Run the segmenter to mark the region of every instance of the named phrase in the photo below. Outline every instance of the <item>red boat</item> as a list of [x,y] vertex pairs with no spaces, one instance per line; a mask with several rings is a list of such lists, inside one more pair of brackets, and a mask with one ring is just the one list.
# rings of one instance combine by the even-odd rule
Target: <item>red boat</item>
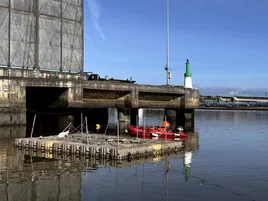
[[142,137],[149,138],[155,137],[164,138],[182,138],[187,136],[184,132],[180,131],[174,132],[174,130],[170,129],[165,130],[167,129],[160,127],[150,127],[143,129],[143,127],[139,126],[139,127],[131,125],[128,126],[128,132],[133,136],[137,136],[137,134],[139,138],[144,138]]

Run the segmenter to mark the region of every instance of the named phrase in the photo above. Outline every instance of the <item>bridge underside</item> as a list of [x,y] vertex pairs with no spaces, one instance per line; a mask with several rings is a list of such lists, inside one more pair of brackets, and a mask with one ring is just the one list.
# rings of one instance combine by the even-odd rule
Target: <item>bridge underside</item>
[[[195,89],[186,89],[182,87],[156,86],[119,83],[108,82],[79,80],[35,78],[28,78],[8,77],[2,76],[0,84],[0,110],[2,113],[0,120],[0,125],[9,125],[22,124],[32,125],[35,114],[37,116],[36,121],[35,134],[39,136],[39,131],[53,127],[57,128],[57,132],[60,131],[71,122],[77,127],[81,122],[81,112],[83,115],[83,122],[86,115],[89,123],[89,127],[93,128],[97,122],[105,126],[100,127],[104,130],[107,125],[108,119],[108,108],[116,108],[122,111],[128,111],[126,117],[130,122],[135,124],[135,120],[139,108],[155,108],[170,109],[178,111],[177,114],[187,111],[192,111],[199,106],[199,91]],[[28,130],[28,134],[31,130],[31,126]]]
[[129,91],[105,90],[83,89],[83,108],[107,108],[105,107],[112,108],[176,108],[181,107],[181,100],[184,95],[183,94],[167,93],[168,94],[157,92],[138,92],[135,98],[134,98],[132,93],[133,92]]

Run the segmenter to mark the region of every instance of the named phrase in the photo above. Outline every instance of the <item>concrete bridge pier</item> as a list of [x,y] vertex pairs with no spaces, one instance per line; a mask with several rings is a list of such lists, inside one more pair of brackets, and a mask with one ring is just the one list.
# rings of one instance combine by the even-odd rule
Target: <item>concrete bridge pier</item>
[[130,122],[131,117],[130,114],[130,109],[117,109],[118,114],[118,118],[119,122]]
[[119,131],[120,135],[129,135],[126,132],[127,129],[130,124],[136,126],[138,122],[138,118],[139,110],[138,108],[130,108],[126,109],[117,109],[118,111],[119,129],[120,129]]
[[173,129],[177,126],[182,126],[186,131],[190,131],[194,130],[194,110],[192,109],[165,109],[165,114],[167,121],[169,121],[171,125],[170,125]]
[[127,128],[130,123],[131,119],[131,114],[130,116],[131,111],[132,110],[127,108],[123,109],[119,109],[118,107],[117,111],[118,115],[119,127],[119,132],[120,134],[124,134],[125,133],[125,129],[127,129]]
[[184,126],[187,130],[194,131],[194,127],[195,127],[194,123],[194,119],[195,111],[192,109],[186,109],[188,110],[184,110]]
[[120,108],[117,109],[119,124],[120,134],[125,134],[125,131],[130,124],[133,125],[137,125],[137,118],[139,109],[137,108],[128,108],[122,109]]
[[165,116],[163,119],[163,121],[166,116],[166,120],[170,123],[170,126],[173,130],[177,125],[176,118],[177,114],[176,116],[176,110],[174,109],[165,109],[164,117]]

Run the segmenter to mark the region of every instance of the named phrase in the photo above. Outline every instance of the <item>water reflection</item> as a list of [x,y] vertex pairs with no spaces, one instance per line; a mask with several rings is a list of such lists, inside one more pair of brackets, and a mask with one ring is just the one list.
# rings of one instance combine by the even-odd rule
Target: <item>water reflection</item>
[[[183,160],[184,171],[183,172],[185,180],[185,182],[189,182],[188,181],[190,177],[190,166],[192,162],[192,156],[193,156],[191,151],[183,151],[185,152],[181,152],[181,153]],[[171,169],[172,169],[171,164],[168,158],[166,158],[165,163],[165,170],[164,168],[165,174],[165,200],[167,201],[168,199],[168,183],[169,185],[168,179],[169,173]]]
[[242,123],[247,123],[252,121],[261,120],[268,122],[268,112],[266,111],[258,111],[236,110],[203,110],[199,109],[201,110],[196,110],[195,115],[195,119],[198,119],[198,121],[204,121],[209,120],[214,122],[221,123],[220,120],[223,123],[230,123],[238,125]]
[[15,125],[13,126],[0,126],[0,137],[3,138],[16,138],[25,137],[26,130],[26,126],[19,126]]
[[190,175],[190,167],[192,160],[192,152],[185,152],[184,155],[184,165],[185,177],[185,181],[188,182]]
[[[13,137],[24,137],[26,133],[26,127],[0,127],[0,135],[6,137],[12,137],[12,139],[4,138],[0,138],[0,193],[1,201],[13,201],[17,200],[26,201],[30,200],[35,201],[62,200],[66,201],[79,200],[106,200],[112,198],[119,200],[136,200],[135,196],[129,197],[130,194],[143,192],[140,196],[147,199],[159,200],[168,199],[170,186],[168,185],[173,178],[168,175],[173,174],[172,170],[175,161],[184,166],[185,153],[198,151],[199,147],[199,135],[195,133],[188,133],[189,137],[184,142],[184,149],[180,150],[179,152],[161,156],[142,158],[136,160],[119,162],[115,161],[95,158],[91,158],[62,155],[22,150],[18,150],[13,147]],[[148,125],[154,125],[162,121],[163,116],[161,111],[150,111],[146,111],[146,121]],[[152,196],[157,188],[165,189],[163,197]],[[189,171],[181,171],[182,177],[189,177]]]
[[[12,142],[6,138],[0,139],[0,201],[30,200],[34,201],[75,200],[87,201],[92,200],[116,200],[120,201],[153,200],[176,200],[181,199],[185,201],[199,200],[210,201],[217,200],[221,201],[232,200],[238,201],[253,200],[266,201],[267,166],[267,161],[263,159],[268,157],[267,139],[268,119],[268,112],[226,111],[206,111],[196,111],[196,128],[200,134],[188,133],[188,137],[184,144],[184,149],[177,153],[173,153],[168,156],[160,156],[152,158],[142,158],[138,160],[117,162],[94,158],[88,159],[65,155],[61,156],[28,152],[18,152],[14,150]],[[10,129],[4,129],[5,136],[9,135]],[[17,136],[12,130],[12,135]]]
[[34,158],[34,160],[27,158],[22,157],[18,164],[15,166],[10,166],[5,170],[2,169],[1,172],[0,189],[1,201],[12,201],[19,200],[23,201],[34,200],[38,201],[45,200],[80,200],[81,179],[80,175],[81,169],[78,164],[71,163],[66,163],[59,161],[54,161],[46,160],[43,158]]
[[[94,158],[89,158],[63,155],[59,156],[47,153],[36,152],[23,150],[17,150],[13,145],[13,141],[6,139],[0,139],[0,157],[1,161],[0,176],[0,193],[1,201],[13,201],[17,200],[26,201],[31,200],[35,201],[52,200],[72,201],[77,200],[88,200],[101,194],[100,189],[103,188],[110,192],[113,185],[114,192],[121,193],[127,184],[132,185],[149,195],[150,189],[147,183],[151,183],[152,171],[155,172],[161,171],[162,162],[167,162],[162,170],[166,175],[165,186],[166,184],[166,196],[168,196],[168,175],[171,168],[171,161],[180,160],[183,164],[184,150],[166,155],[155,157],[142,158],[130,161],[124,160],[120,162]],[[131,170],[136,170],[135,175],[131,175]],[[135,177],[138,178],[138,183],[135,182]],[[132,188],[130,186],[127,191]]]

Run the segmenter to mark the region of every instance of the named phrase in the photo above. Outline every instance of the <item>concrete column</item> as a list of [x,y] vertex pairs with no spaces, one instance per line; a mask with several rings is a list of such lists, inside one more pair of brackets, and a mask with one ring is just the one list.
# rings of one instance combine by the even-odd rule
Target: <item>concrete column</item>
[[194,129],[194,110],[192,109],[188,109],[190,110],[185,110],[184,116],[185,122],[184,126],[186,131],[187,130],[193,131]]
[[182,126],[185,130],[193,130],[194,128],[194,110],[192,109],[187,109],[189,110],[183,109],[176,109],[178,110],[172,109],[165,109],[165,115],[167,119],[167,120],[171,125],[170,127],[174,129],[174,128],[178,126]]
[[170,123],[170,126],[173,130],[176,126],[176,122],[177,124],[176,119],[176,110],[174,109],[165,109],[165,113],[164,115],[166,116],[166,120]]
[[119,127],[119,131],[120,135],[127,133],[124,131],[126,130],[130,123],[131,116],[130,115],[130,109],[117,109],[118,113]]
[[137,108],[139,104],[139,93],[136,87],[134,87],[131,92],[131,107],[133,108]]
[[117,109],[118,113],[118,120],[121,122],[130,122],[130,118],[131,120],[130,115],[130,109]]
[[72,84],[71,88],[70,86],[67,93],[68,99],[68,103],[69,107],[82,108],[83,108],[83,87],[81,83],[75,83],[77,84]]
[[183,130],[189,131],[193,131],[194,129],[194,110],[192,109],[180,109],[176,110],[176,124],[177,126],[181,126],[185,129]]

